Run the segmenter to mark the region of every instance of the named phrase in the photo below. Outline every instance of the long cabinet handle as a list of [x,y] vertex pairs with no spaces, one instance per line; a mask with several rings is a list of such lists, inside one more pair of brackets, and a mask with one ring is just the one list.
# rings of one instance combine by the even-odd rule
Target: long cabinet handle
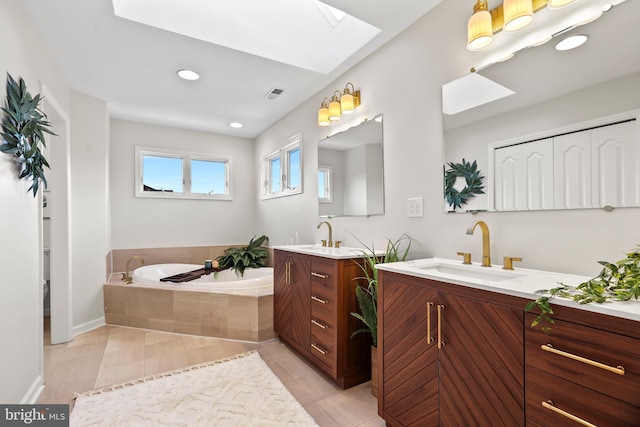
[[311,276],[317,277],[320,278],[326,279],[330,276],[329,275],[321,274],[322,273],[311,272]]
[[318,302],[322,304],[328,304],[329,301],[316,297],[318,296],[312,295],[311,298],[314,301]]
[[426,314],[427,332],[427,336],[426,341],[427,345],[433,344],[432,343],[436,340],[431,335],[431,308],[434,304],[431,301],[426,303]]
[[570,419],[584,426],[591,427],[597,427],[597,426],[589,422],[570,413],[558,408],[554,405],[553,401],[549,400],[545,402],[543,400],[542,405],[543,407],[552,411],[562,416]]
[[544,344],[540,346],[542,350],[555,354],[590,365],[619,375],[625,375],[625,368],[621,366],[614,367],[595,361],[576,355],[563,351],[556,349],[550,344]]
[[327,353],[328,352],[324,350],[319,347],[313,343],[311,343],[311,347],[322,354],[322,355],[326,355]]
[[291,284],[291,262],[289,261],[287,261],[285,265],[285,283],[289,285]]
[[311,319],[311,323],[323,329],[327,329],[328,326],[323,324],[319,322],[314,319]]
[[437,337],[437,345],[438,349],[441,349],[445,344],[442,340],[442,312],[444,309],[444,305],[438,305],[437,308],[437,318],[438,316],[437,332],[438,336]]

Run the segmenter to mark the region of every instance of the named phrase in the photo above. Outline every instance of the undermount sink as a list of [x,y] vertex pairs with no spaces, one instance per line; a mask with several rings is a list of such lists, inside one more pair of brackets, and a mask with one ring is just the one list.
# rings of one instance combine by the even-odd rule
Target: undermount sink
[[482,267],[470,265],[456,265],[441,263],[431,264],[414,266],[427,272],[445,274],[447,275],[463,277],[469,279],[488,280],[486,281],[496,282],[514,279],[524,277],[524,274],[498,269],[494,267]]

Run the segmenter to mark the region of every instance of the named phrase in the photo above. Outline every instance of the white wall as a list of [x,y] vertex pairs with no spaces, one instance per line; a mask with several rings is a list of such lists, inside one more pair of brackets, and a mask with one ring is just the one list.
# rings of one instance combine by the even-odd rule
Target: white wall
[[[365,218],[336,218],[331,220],[334,227],[334,240],[343,240],[346,245],[357,244],[350,231],[365,243],[384,244],[384,236],[393,238],[407,232],[420,243],[417,256],[438,256],[455,259],[457,251],[471,252],[475,261],[481,258],[481,236],[469,236],[464,233],[470,222],[484,219],[490,227],[492,257],[495,264],[500,264],[503,256],[520,256],[524,258],[520,266],[594,276],[599,270],[598,260],[618,260],[640,240],[636,225],[638,208],[620,209],[610,213],[598,210],[467,214],[447,214],[443,212],[443,145],[441,107],[441,84],[463,75],[473,64],[474,57],[456,54],[465,48],[464,26],[452,25],[449,18],[451,10],[461,7],[458,2],[447,1],[442,3],[404,32],[300,106],[257,138],[257,153],[297,132],[304,133],[304,166],[305,192],[300,195],[258,203],[258,227],[271,236],[271,244],[284,244],[294,232],[298,232],[302,243],[319,242],[326,230],[315,230],[318,220],[315,190],[317,157],[315,152],[318,141],[326,136],[327,129],[318,127],[315,119],[319,102],[326,94],[342,87],[349,81],[362,91],[362,103],[351,123],[380,113],[384,113],[385,216]],[[412,197],[424,197],[424,218],[407,218],[406,199]],[[330,126],[329,132],[334,133],[350,125],[345,122]]]
[[[0,251],[0,382],[0,403],[15,403],[31,401],[36,397],[42,382],[42,296],[41,247],[42,243],[41,216],[41,193],[35,198],[26,192],[30,184],[17,178],[13,160],[5,154],[0,154]],[[0,57],[0,96],[4,105],[6,72],[12,73],[13,78],[24,77],[31,94],[38,93],[42,81],[55,94],[56,98],[68,112],[69,100],[66,85],[57,72],[56,68],[38,39],[35,31],[22,11],[18,2],[11,0],[0,0],[0,38],[3,48]]]
[[106,102],[72,91],[71,160],[72,227],[72,293],[73,311],[72,316],[75,334],[104,323],[102,286],[105,282],[106,274],[106,257],[110,249],[110,232],[108,187],[109,183],[109,120]]
[[[138,123],[121,120],[111,120],[111,161],[112,249],[218,245],[246,243],[256,234],[264,234],[255,230],[255,210],[258,191],[254,183],[258,175],[255,171],[253,144],[250,140],[196,131]],[[228,155],[232,156],[232,201],[138,198],[134,196],[135,185],[134,174],[134,151],[136,145],[151,147],[182,150],[193,152]]]

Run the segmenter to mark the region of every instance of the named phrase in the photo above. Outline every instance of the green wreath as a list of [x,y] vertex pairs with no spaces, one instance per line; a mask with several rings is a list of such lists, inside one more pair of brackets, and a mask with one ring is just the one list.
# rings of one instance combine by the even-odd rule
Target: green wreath
[[[469,163],[463,158],[461,163],[455,164],[451,162],[446,164],[450,167],[445,172],[445,186],[444,193],[445,199],[448,205],[453,207],[454,211],[466,203],[477,194],[484,194],[483,190],[484,186],[482,182],[484,178],[477,169],[477,162]],[[464,178],[466,182],[465,188],[460,191],[454,188],[455,183],[458,177]]]

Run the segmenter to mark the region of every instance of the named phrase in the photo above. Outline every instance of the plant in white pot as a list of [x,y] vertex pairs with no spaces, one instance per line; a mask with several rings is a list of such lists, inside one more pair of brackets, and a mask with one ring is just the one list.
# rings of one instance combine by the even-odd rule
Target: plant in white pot
[[410,251],[412,239],[405,233],[396,240],[387,239],[386,248],[382,254],[376,254],[373,244],[370,248],[358,241],[366,249],[362,249],[363,263],[358,263],[363,273],[358,279],[365,280],[366,286],[358,285],[355,291],[360,311],[359,313],[353,312],[350,314],[361,321],[364,327],[353,332],[352,337],[360,333],[367,333],[371,334],[372,340],[372,394],[377,397],[377,340],[378,330],[377,309],[378,287],[378,270],[374,267],[379,263],[405,261]]

